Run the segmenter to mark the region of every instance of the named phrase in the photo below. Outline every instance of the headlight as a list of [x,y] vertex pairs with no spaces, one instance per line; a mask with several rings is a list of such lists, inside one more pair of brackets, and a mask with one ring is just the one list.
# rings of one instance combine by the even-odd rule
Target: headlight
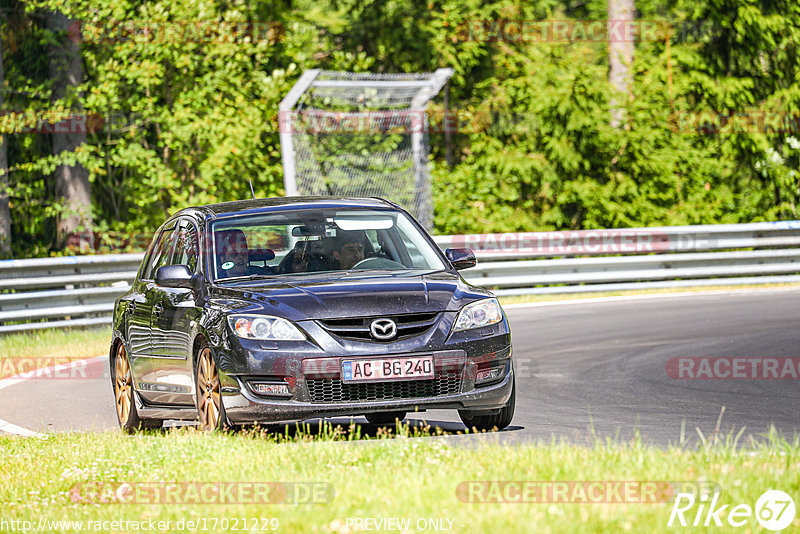
[[496,298],[490,298],[474,302],[465,306],[458,314],[453,331],[461,331],[495,324],[501,321],[503,316],[501,308]]
[[294,341],[301,341],[307,338],[293,323],[283,318],[265,315],[230,315],[228,319],[229,326],[237,336],[248,339],[267,340]]

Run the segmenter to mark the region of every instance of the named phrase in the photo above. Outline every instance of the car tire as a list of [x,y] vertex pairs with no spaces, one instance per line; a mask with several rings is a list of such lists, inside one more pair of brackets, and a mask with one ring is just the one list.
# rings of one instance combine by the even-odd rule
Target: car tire
[[203,341],[198,349],[195,368],[196,405],[201,429],[210,432],[226,430],[229,426],[221,398],[221,388],[216,363],[207,342]]
[[122,430],[127,433],[133,433],[140,430],[161,428],[163,421],[158,419],[146,419],[139,416],[134,397],[132,371],[127,351],[123,342],[119,342],[115,351],[114,362],[113,387],[118,421]]
[[396,420],[402,421],[405,417],[407,412],[403,411],[395,411],[393,412],[381,412],[366,414],[365,416],[370,424],[383,426],[390,425],[394,425]]
[[466,427],[470,430],[474,428],[478,431],[486,431],[494,429],[501,430],[509,426],[512,421],[515,409],[515,381],[512,377],[512,389],[510,398],[501,410],[497,414],[487,415],[474,415],[468,410],[459,410],[459,416]]

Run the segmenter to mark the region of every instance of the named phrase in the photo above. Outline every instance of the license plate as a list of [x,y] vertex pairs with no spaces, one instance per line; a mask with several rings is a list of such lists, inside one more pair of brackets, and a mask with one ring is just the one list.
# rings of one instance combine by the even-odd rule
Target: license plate
[[356,382],[379,381],[406,379],[434,379],[434,368],[432,355],[425,357],[410,357],[375,359],[343,360],[342,365],[342,382]]

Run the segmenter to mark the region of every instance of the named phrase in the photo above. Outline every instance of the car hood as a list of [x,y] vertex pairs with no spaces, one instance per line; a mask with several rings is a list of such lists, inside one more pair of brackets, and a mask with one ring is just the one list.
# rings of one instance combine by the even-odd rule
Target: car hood
[[212,304],[232,312],[273,314],[294,320],[340,318],[440,311],[456,311],[468,302],[489,296],[490,292],[466,283],[456,272],[445,271],[426,274],[394,273],[381,272],[377,274],[363,273],[344,275],[340,273],[330,276],[289,277],[243,282],[233,285],[215,286],[210,296]]

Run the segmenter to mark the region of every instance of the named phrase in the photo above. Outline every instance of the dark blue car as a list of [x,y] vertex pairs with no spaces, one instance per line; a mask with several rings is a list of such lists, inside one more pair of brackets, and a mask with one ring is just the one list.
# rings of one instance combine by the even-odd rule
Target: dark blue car
[[319,197],[296,197],[232,202],[184,209],[172,216],[156,233],[130,290],[116,301],[110,362],[118,419],[123,430],[158,427],[167,419],[199,420],[203,429],[212,430],[234,425],[287,422],[319,417],[364,415],[373,424],[389,424],[411,412],[435,408],[455,408],[468,428],[486,429],[507,427],[513,418],[515,393],[510,329],[502,307],[489,291],[467,284],[456,271],[476,265],[473,253],[465,249],[449,249],[443,254],[423,228],[409,214],[395,204],[379,199]]

